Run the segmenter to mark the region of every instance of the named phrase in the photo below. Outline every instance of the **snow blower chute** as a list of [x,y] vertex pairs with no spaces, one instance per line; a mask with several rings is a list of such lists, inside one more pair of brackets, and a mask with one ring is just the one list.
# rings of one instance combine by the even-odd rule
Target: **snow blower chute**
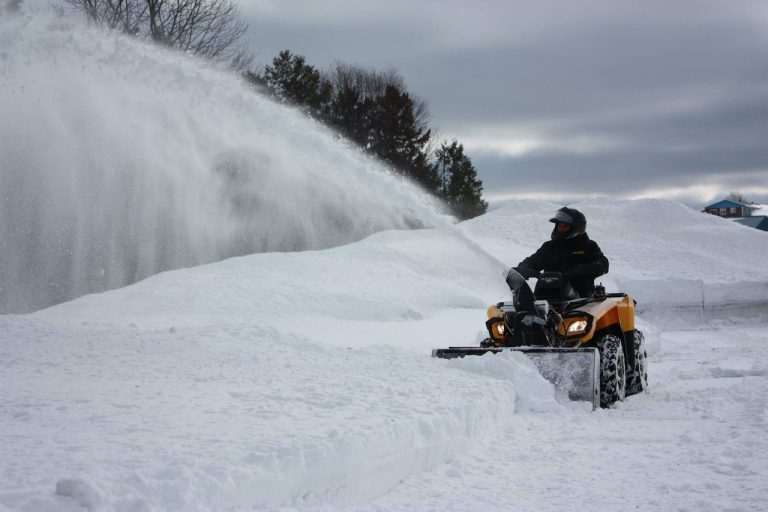
[[607,407],[629,395],[645,391],[647,384],[646,353],[642,333],[634,328],[634,300],[624,292],[607,294],[599,285],[595,294],[588,298],[579,298],[563,275],[548,271],[539,276],[535,291],[531,290],[524,278],[512,269],[507,281],[512,287],[513,303],[502,302],[489,307],[486,325],[490,336],[478,346],[434,349],[432,355],[439,358],[453,358],[509,351],[523,352],[532,360],[543,377],[552,383],[558,391],[573,400],[585,400],[592,403],[593,408]]

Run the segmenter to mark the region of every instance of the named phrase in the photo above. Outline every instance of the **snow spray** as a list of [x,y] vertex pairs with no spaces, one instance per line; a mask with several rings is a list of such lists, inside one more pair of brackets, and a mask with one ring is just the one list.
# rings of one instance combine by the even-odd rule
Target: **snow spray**
[[444,222],[431,199],[413,185],[397,177],[313,121],[258,94],[236,74],[133,38],[86,27],[79,22],[43,14],[0,19],[0,304],[0,313],[27,312],[89,293],[124,286],[158,272],[255,252],[321,249],[355,241],[377,231],[435,225]]

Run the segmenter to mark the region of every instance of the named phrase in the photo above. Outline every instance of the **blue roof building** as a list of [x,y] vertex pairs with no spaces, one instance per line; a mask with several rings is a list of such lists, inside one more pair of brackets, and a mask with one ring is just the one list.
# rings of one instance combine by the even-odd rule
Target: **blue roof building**
[[704,212],[728,218],[732,218],[751,217],[753,212],[757,208],[748,204],[743,203],[736,201],[725,199],[704,208]]

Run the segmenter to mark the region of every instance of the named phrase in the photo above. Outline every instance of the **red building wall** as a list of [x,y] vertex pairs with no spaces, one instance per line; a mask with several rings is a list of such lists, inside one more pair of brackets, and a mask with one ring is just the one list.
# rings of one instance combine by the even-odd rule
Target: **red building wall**
[[744,216],[742,207],[729,207],[725,208],[707,208],[705,212],[727,218],[742,217]]

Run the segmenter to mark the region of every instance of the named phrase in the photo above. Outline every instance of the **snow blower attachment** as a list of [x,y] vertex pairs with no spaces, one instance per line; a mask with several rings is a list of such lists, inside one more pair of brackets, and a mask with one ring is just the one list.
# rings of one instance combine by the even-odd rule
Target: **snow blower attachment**
[[578,298],[562,274],[549,272],[541,275],[534,293],[520,274],[512,269],[507,279],[513,291],[513,303],[502,302],[489,307],[486,325],[490,336],[477,347],[453,347],[433,350],[432,357],[453,358],[511,351],[524,353],[531,359],[543,377],[552,383],[558,392],[567,396],[572,400],[584,400],[592,403],[593,408],[607,407],[629,395],[645,390],[647,383],[646,359],[643,336],[634,326],[634,299],[623,293],[606,294],[601,286],[591,298]]

